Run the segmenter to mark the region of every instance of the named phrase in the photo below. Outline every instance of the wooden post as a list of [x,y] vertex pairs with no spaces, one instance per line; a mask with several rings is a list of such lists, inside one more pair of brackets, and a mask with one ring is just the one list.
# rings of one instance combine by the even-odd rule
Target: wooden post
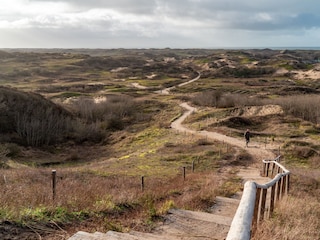
[[141,176],[141,191],[144,191],[144,176]]
[[269,177],[273,178],[275,176],[274,174],[275,166],[275,165],[272,161],[272,165],[271,176]]
[[283,187],[285,180],[284,176],[283,178],[282,176],[280,180],[279,193],[279,198],[282,199],[284,195],[283,192]]
[[263,163],[263,177],[267,177],[266,168],[266,163]]
[[276,200],[279,201],[280,200],[280,196],[281,188],[282,178],[280,178],[276,185],[277,185],[277,189]]
[[268,189],[263,189],[262,191],[261,202],[260,213],[259,217],[259,221],[263,220],[264,218],[265,210],[266,206],[267,190]]
[[267,164],[266,177],[269,177],[269,175],[270,163],[268,162]]
[[278,155],[280,155],[280,147],[279,145],[278,151]]
[[183,170],[183,178],[185,181],[186,175],[186,167],[184,165]]
[[282,195],[283,197],[286,193],[287,178],[287,176],[284,176],[283,179],[282,188],[281,192],[282,190]]
[[253,227],[253,232],[256,229],[259,221],[258,216],[259,218],[259,206],[261,199],[261,188],[257,188],[255,203],[254,212],[252,223]]
[[56,196],[56,170],[52,170],[52,188],[53,200],[55,200]]
[[274,208],[275,200],[275,196],[276,184],[272,186],[271,189],[270,205],[270,209],[269,216],[270,217],[273,212]]

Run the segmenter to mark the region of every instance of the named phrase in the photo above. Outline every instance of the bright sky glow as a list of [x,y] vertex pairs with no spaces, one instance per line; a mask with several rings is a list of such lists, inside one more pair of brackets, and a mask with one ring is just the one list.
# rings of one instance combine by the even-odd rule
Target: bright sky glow
[[320,47],[320,1],[316,0],[301,1],[297,0],[176,0],[53,0],[2,0],[0,7],[0,48],[162,48],[166,47],[177,48],[212,48],[235,47]]

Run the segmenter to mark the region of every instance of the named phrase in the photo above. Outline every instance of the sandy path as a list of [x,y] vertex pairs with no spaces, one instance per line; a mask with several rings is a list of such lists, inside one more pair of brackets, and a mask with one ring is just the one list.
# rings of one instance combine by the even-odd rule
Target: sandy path
[[199,73],[198,71],[198,75],[197,77],[186,82],[180,84],[176,86],[174,86],[167,88],[161,90],[156,92],[156,93],[163,94],[170,94],[170,91],[175,88],[178,87],[180,87],[191,83],[200,79],[201,75],[200,71]]
[[191,106],[186,103],[183,103],[179,105],[187,110],[180,118],[171,123],[171,127],[174,129],[178,130],[179,132],[183,132],[192,134],[206,137],[220,141],[223,141],[231,145],[244,149],[254,156],[255,159],[259,162],[264,159],[273,159],[275,158],[275,154],[270,151],[272,150],[265,149],[262,145],[261,147],[259,143],[251,142],[248,148],[245,147],[245,143],[244,139],[242,140],[224,135],[216,132],[201,131],[197,131],[189,129],[184,126],[183,127],[183,122],[188,116],[197,111],[197,109]]

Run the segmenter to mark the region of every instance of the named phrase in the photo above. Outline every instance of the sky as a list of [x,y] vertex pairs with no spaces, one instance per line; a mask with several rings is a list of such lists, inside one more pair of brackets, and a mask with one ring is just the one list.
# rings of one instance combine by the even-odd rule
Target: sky
[[0,9],[0,48],[168,48],[243,48],[286,47],[320,47],[320,0],[171,0],[1,0]]

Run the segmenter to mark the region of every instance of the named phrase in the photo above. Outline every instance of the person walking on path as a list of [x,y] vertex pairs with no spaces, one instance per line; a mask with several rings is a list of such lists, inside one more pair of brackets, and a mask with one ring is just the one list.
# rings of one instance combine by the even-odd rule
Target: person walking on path
[[246,147],[248,147],[248,143],[250,142],[250,135],[251,135],[249,130],[248,128],[244,134],[245,139],[246,143]]

